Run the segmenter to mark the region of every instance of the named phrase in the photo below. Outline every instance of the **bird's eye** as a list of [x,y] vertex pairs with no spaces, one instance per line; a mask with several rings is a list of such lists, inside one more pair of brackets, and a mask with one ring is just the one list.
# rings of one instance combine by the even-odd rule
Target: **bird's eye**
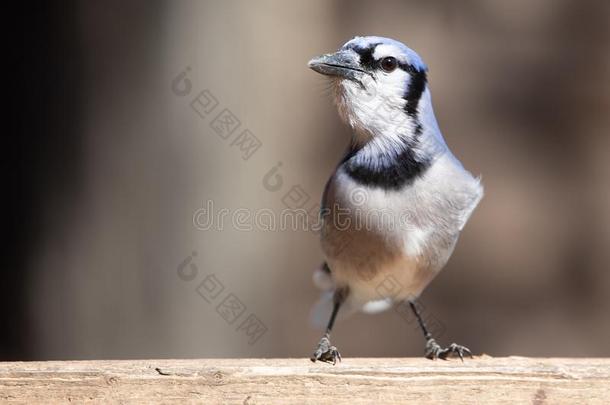
[[384,57],[381,61],[381,67],[384,71],[389,72],[395,70],[398,64],[396,59],[394,57],[388,56],[390,57]]

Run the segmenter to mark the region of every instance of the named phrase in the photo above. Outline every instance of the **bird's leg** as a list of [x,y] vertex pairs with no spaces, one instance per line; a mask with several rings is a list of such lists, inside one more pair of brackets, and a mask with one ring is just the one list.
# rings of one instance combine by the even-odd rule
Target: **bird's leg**
[[319,342],[317,347],[310,359],[313,363],[317,360],[335,365],[337,360],[341,361],[341,356],[336,347],[331,345],[330,338],[330,333],[334,324],[337,314],[341,305],[344,301],[346,297],[346,290],[342,289],[337,289],[334,294],[333,301],[333,309],[324,335]]
[[467,347],[453,343],[446,348],[443,348],[437,343],[428,330],[424,321],[414,301],[409,301],[410,306],[416,317],[426,340],[425,357],[429,359],[435,359],[439,358],[445,360],[451,355],[457,355],[463,361],[464,354],[472,358],[472,353]]

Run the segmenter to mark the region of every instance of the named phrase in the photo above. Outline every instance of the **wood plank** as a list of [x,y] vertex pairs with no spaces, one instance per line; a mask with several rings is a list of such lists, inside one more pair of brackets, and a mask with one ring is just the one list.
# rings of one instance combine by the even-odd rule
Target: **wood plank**
[[606,404],[610,403],[610,359],[528,358],[521,357],[493,358],[485,356],[465,360],[433,361],[417,358],[348,358],[335,366],[311,362],[306,359],[225,359],[14,362],[0,364],[0,401],[23,403],[64,403],[68,401],[102,403],[140,403],[271,404],[319,404],[421,403],[430,404],[449,403],[456,404]]

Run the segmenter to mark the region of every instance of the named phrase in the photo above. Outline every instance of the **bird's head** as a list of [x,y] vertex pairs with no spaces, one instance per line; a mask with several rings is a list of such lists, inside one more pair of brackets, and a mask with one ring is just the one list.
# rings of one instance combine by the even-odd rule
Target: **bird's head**
[[369,36],[354,38],[341,47],[337,52],[313,58],[308,64],[311,69],[332,79],[336,102],[341,116],[356,132],[358,140],[365,142],[375,137],[400,135],[411,136],[421,130],[421,122],[418,118],[419,103],[427,87],[427,67],[417,53],[398,41],[382,37]]

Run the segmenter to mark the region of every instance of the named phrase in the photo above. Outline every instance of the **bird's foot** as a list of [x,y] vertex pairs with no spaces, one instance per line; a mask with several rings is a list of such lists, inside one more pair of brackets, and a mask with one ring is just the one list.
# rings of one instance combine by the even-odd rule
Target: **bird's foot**
[[341,356],[336,347],[331,345],[329,337],[329,334],[325,334],[321,339],[315,351],[312,355],[310,359],[313,362],[317,361],[317,360],[328,363],[336,364],[337,360],[341,361]]
[[471,358],[473,357],[471,351],[467,347],[453,343],[449,346],[447,348],[443,348],[439,345],[436,342],[433,338],[429,338],[427,342],[425,352],[425,357],[433,360],[439,358],[445,360],[452,355],[457,355],[463,362],[465,354]]

